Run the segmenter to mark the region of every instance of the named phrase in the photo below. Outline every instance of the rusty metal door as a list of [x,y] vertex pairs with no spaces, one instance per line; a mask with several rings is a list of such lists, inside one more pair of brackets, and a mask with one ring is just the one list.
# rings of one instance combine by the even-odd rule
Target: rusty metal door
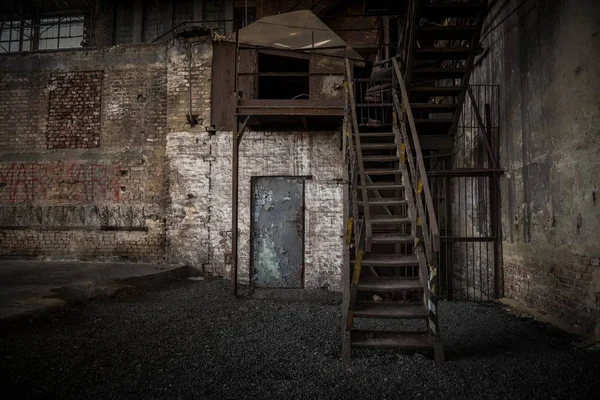
[[252,182],[252,284],[257,287],[280,288],[302,288],[304,272],[304,179],[295,177],[255,177]]

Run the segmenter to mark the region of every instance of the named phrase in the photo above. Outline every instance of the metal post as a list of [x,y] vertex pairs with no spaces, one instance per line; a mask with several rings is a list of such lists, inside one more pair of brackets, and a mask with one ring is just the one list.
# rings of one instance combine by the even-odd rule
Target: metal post
[[232,250],[231,291],[234,296],[237,295],[238,252],[238,169],[239,155],[238,126],[237,106],[238,70],[239,33],[236,30],[235,56],[234,65],[235,82],[234,85],[234,122],[232,140]]
[[237,116],[234,116],[235,119],[232,140],[232,260],[231,283],[231,292],[235,297],[237,294],[237,283],[238,261],[238,182],[239,178],[238,173],[239,150],[238,133],[238,123]]

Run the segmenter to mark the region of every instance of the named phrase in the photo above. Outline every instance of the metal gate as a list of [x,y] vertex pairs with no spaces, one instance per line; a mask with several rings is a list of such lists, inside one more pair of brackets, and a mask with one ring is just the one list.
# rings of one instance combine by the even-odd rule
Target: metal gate
[[501,171],[498,164],[499,154],[499,120],[498,105],[499,87],[495,85],[470,85],[455,136],[453,154],[431,154],[428,174],[440,227],[441,245],[438,262],[440,269],[440,293],[450,300],[488,300],[502,296],[502,287],[499,182]]
[[252,283],[255,287],[276,288],[302,288],[304,281],[304,178],[292,177],[254,177],[252,181],[252,203],[251,207],[252,219],[251,235]]

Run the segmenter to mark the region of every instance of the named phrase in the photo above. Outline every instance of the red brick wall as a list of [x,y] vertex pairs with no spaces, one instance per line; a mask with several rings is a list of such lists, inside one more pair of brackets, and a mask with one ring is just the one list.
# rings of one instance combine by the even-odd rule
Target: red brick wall
[[49,86],[50,90],[47,126],[47,148],[84,148],[99,147],[101,124],[101,100],[103,71],[97,71],[85,72],[53,73],[50,78]]
[[0,140],[0,257],[45,257],[77,259],[117,259],[159,261],[164,259],[166,245],[164,220],[166,207],[165,139],[167,120],[167,59],[164,45],[124,46],[115,49],[0,56],[0,135],[4,140]]

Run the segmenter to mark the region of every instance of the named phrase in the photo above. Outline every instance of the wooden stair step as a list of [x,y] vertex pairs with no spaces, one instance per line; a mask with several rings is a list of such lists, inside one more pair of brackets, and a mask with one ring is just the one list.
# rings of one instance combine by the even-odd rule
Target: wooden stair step
[[373,318],[396,319],[428,319],[428,311],[423,304],[420,303],[417,305],[405,303],[369,302],[357,302],[354,311],[354,316],[360,318]]
[[424,4],[421,9],[420,18],[475,18],[479,16],[481,9],[481,5],[477,3],[458,3],[436,3]]
[[396,267],[415,266],[419,265],[419,263],[416,255],[383,254],[365,253],[363,257],[362,263],[364,266],[385,267]]
[[361,330],[352,330],[350,336],[351,346],[355,348],[368,348],[391,349],[423,350],[433,348],[434,342],[429,333],[425,331],[383,331]]
[[371,216],[371,223],[374,224],[402,224],[411,223],[412,221],[410,217],[388,216],[382,215],[380,216]]
[[371,156],[362,156],[363,162],[384,162],[395,161],[399,161],[399,157],[396,155],[375,155]]
[[398,145],[394,143],[368,143],[362,144],[361,142],[361,146],[360,146],[362,150],[396,150],[398,147]]
[[403,243],[414,244],[414,237],[407,235],[403,235],[395,233],[379,233],[373,232],[372,237],[372,243]]
[[411,75],[413,79],[454,79],[463,78],[467,71],[465,68],[414,68]]
[[401,170],[397,169],[365,169],[365,174],[368,175],[397,175],[401,174]]
[[361,138],[385,137],[393,137],[396,135],[392,132],[364,132],[366,133],[361,133],[359,134]]
[[[380,198],[378,199],[369,199],[368,202],[369,206],[399,206],[408,205],[408,200],[389,198],[391,199],[385,198]],[[359,206],[364,206],[364,202],[360,201],[358,203]]]
[[[394,189],[404,189],[404,185],[400,183],[380,182],[376,182],[374,183],[370,183],[366,185],[366,189],[369,190],[375,190]],[[357,190],[361,190],[362,186],[358,185]]]
[[361,277],[357,287],[359,291],[391,292],[406,291],[415,291],[424,289],[422,282],[419,278],[386,277],[385,276],[373,277]]
[[476,26],[444,26],[426,25],[418,28],[417,35],[418,40],[447,40],[468,39],[472,38],[476,31]]
[[460,87],[447,87],[439,86],[441,87],[431,86],[418,86],[416,87],[412,87],[410,90],[411,93],[419,95],[438,96],[458,96],[464,88]]
[[472,49],[468,47],[426,47],[422,48],[415,49],[415,60],[465,60],[471,55]]

